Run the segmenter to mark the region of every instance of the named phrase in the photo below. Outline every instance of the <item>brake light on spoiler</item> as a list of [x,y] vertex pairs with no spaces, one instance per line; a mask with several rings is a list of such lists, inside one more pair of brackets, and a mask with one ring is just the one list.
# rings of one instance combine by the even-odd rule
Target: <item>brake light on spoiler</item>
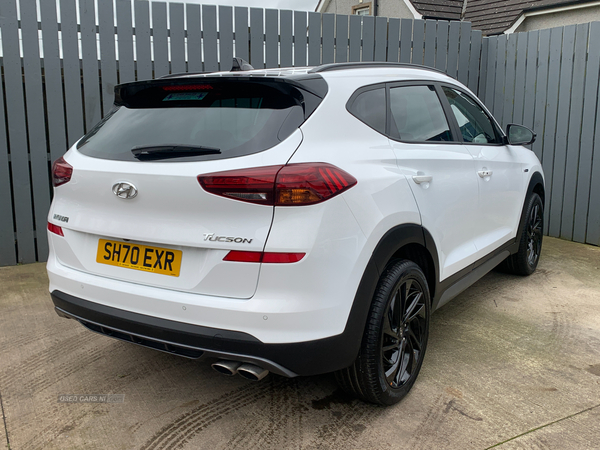
[[357,184],[357,180],[351,175],[337,167],[326,163],[301,163],[295,164],[270,166],[213,173],[198,176],[198,180],[204,190],[213,194],[241,201],[271,206],[300,206],[316,204],[329,199],[349,189]]

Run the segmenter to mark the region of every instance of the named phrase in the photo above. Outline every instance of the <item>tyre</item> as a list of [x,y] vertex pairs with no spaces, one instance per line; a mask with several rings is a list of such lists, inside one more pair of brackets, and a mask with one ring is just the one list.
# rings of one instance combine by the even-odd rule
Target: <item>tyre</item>
[[382,405],[393,405],[406,396],[415,382],[421,367],[427,344],[431,309],[431,302],[429,290],[425,275],[417,264],[407,260],[391,262],[380,278],[370,309],[359,354],[353,365],[336,373],[336,377],[341,388],[347,392],[366,401]]
[[543,235],[543,204],[539,194],[533,193],[528,199],[526,213],[526,220],[524,220],[518,252],[508,257],[500,266],[501,270],[508,273],[525,276],[532,274],[536,269],[541,254]]

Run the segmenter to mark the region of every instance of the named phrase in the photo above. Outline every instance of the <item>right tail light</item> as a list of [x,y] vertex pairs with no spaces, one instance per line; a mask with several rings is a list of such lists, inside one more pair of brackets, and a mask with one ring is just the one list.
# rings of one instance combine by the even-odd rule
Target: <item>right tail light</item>
[[66,183],[70,181],[73,171],[73,167],[65,161],[63,157],[59,157],[53,164],[52,169],[52,182],[54,187],[57,187]]
[[247,202],[272,206],[300,206],[316,204],[329,199],[347,190],[357,184],[357,180],[351,175],[336,166],[326,163],[301,163],[297,164],[270,166],[213,173],[198,176],[198,180],[205,191],[216,195]]

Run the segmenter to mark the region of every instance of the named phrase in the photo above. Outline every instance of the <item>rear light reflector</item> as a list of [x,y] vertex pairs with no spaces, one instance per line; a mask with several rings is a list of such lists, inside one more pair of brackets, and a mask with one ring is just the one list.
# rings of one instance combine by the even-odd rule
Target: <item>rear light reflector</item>
[[62,156],[53,163],[52,170],[52,182],[54,187],[57,187],[66,183],[70,181],[73,171],[73,167],[64,160]]
[[337,195],[357,184],[357,180],[351,175],[337,167],[326,163],[301,163],[282,166],[271,166],[214,173],[198,176],[198,180],[205,191],[216,195],[247,202],[272,206],[299,206],[320,203]]
[[48,224],[47,229],[51,232],[57,235],[65,237],[64,236],[63,231],[61,227],[48,222]]
[[223,260],[226,261],[236,262],[267,263],[294,263],[300,261],[305,255],[305,253],[287,253],[265,252],[239,251],[230,251]]

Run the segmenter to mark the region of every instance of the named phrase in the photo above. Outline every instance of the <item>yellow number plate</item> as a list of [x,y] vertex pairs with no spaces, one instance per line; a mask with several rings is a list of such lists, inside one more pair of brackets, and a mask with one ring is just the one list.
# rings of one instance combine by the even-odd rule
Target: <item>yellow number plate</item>
[[180,273],[182,255],[182,251],[178,250],[160,248],[100,239],[99,241],[96,261],[99,263],[171,276],[178,277]]

